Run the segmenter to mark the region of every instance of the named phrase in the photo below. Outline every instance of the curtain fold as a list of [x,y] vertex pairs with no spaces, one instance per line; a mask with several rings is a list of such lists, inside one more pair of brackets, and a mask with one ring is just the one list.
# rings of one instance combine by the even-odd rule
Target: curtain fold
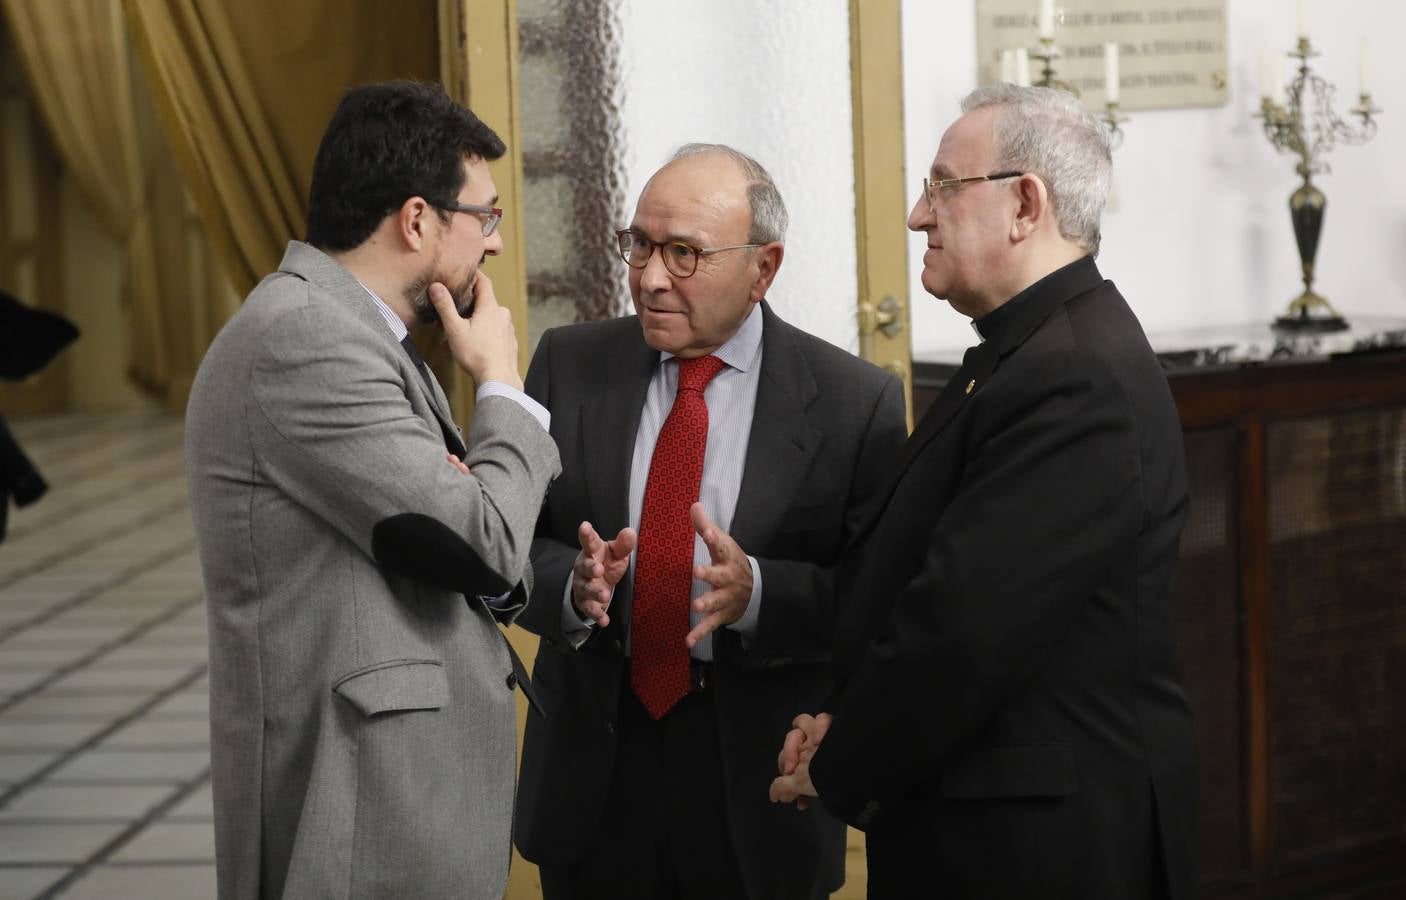
[[131,111],[131,71],[121,11],[116,2],[92,2],[88,0],[2,0],[31,91],[62,157],[105,228],[115,236],[124,237],[133,214],[142,203],[143,183],[138,140]]
[[[394,78],[439,79],[438,0],[298,0],[137,0],[2,0],[33,94],[67,167],[102,223],[125,247],[123,296],[131,311],[130,372],[133,380],[179,410],[208,341],[232,311],[227,291],[205,271],[219,268],[240,297],[277,266],[288,240],[304,236],[313,158],[327,120],[344,90],[361,82]],[[205,234],[196,238],[186,210],[187,194]]]
[[171,375],[170,354],[161,327],[162,290],[159,281],[142,143],[134,108],[134,86],[130,50],[121,8],[117,0],[3,0],[3,6],[35,102],[64,164],[103,227],[122,245],[124,255],[122,297],[130,312],[130,370],[136,382],[162,397]]
[[317,142],[340,96],[348,87],[365,81],[398,78],[439,79],[439,55],[435,0],[383,3],[370,0],[241,0],[235,17],[231,0],[121,0],[161,122],[204,227],[237,292],[242,295],[279,264],[287,241],[305,236],[307,197]]
[[210,240],[237,292],[243,294],[279,263],[287,240],[304,234],[305,210],[289,164],[282,156],[233,33],[223,3],[198,0],[123,0],[123,8],[169,143]]

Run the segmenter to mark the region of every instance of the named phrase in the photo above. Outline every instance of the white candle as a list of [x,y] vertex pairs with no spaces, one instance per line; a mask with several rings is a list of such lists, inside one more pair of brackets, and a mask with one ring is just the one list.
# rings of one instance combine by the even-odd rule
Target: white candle
[[1274,66],[1273,51],[1265,48],[1259,48],[1259,72],[1260,94],[1263,99],[1267,100],[1272,99],[1274,91]]
[[1120,98],[1119,65],[1119,44],[1110,42],[1104,44],[1105,101],[1110,104],[1118,103]]
[[1015,83],[1016,73],[1015,53],[1013,49],[1007,48],[1000,51],[1000,81],[1008,83]]
[[1030,86],[1030,80],[1029,57],[1027,49],[1022,47],[1015,50],[1014,57],[1014,83],[1019,86]]
[[1298,38],[1305,39],[1309,38],[1308,25],[1307,0],[1298,0],[1297,11],[1297,28]]
[[1046,38],[1052,39],[1054,36],[1054,0],[1041,0],[1041,5],[1039,15],[1039,37]]
[[1283,106],[1285,102],[1285,96],[1284,75],[1283,71],[1284,59],[1283,55],[1277,53],[1273,55],[1272,78],[1272,87],[1271,100],[1277,106]]
[[1360,44],[1359,57],[1359,93],[1362,97],[1370,95],[1369,76],[1369,50],[1367,40],[1363,39]]

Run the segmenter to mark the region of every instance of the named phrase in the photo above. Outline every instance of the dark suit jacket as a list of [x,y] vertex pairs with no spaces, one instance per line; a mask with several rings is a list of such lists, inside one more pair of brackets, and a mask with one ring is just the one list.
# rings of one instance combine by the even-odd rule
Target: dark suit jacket
[[[830,887],[843,882],[844,827],[832,818],[768,803],[767,794],[779,748],[795,714],[815,707],[829,692],[833,624],[833,564],[872,509],[877,490],[902,444],[905,429],[902,385],[893,376],[781,321],[764,303],[763,352],[755,412],[731,534],[760,564],[764,593],[756,638],[747,649],[728,628],[715,632],[713,677],[734,847],[753,898],[805,895],[818,872]],[[543,335],[529,370],[526,390],[552,411],[552,430],[566,466],[548,496],[531,553],[538,585],[519,623],[543,636],[533,676],[546,715],[528,714],[514,835],[525,858],[541,863],[564,865],[600,848],[597,829],[610,780],[630,597],[628,580],[616,588],[609,625],[577,651],[570,648],[559,629],[563,598],[583,519],[607,537],[628,525],[628,490],[632,450],[649,380],[659,363],[659,353],[645,345],[637,317],[553,329]]]
[[1170,585],[1188,498],[1181,429],[1165,377],[1132,311],[1086,257],[1048,276],[1020,298],[983,344],[973,350],[908,442],[885,508],[841,567],[837,592],[845,610],[836,649],[839,673],[833,725],[812,762],[812,778],[828,810],[867,831],[871,897],[1002,897],[1138,898],[1171,894],[1191,895],[1192,757],[1188,706],[1174,659]]

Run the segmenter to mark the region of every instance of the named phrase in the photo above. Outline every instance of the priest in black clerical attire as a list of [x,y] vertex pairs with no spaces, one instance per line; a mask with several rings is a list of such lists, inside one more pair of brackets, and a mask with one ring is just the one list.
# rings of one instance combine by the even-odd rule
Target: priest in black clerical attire
[[1182,898],[1194,895],[1194,771],[1190,714],[1173,651],[1172,580],[1188,499],[1182,433],[1166,378],[1128,304],[1094,264],[1111,167],[1106,131],[1075,99],[1060,91],[998,84],[975,91],[943,138],[908,225],[927,236],[922,283],[972,321],[980,339],[910,438],[884,506],[839,567],[836,692],[815,716],[801,716],[786,742],[772,798],[786,801],[817,796],[831,813],[866,831],[870,898]]

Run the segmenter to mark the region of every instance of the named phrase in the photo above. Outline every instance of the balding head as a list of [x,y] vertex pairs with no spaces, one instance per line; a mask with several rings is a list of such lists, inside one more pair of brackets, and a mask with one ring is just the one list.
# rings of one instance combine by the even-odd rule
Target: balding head
[[630,266],[630,288],[646,341],[653,348],[685,357],[709,354],[731,338],[765,295],[785,255],[780,240],[758,239],[778,227],[774,210],[781,211],[780,231],[785,231],[784,210],[778,196],[755,209],[768,210],[760,222],[753,216],[754,198],[777,194],[769,175],[746,156],[716,145],[689,145],[651,177],[640,196],[631,226],[620,234],[622,255]]
[[704,143],[688,143],[679,148],[671,158],[671,162],[700,157],[719,157],[732,163],[745,181],[745,188],[750,216],[749,242],[757,243],[784,242],[789,220],[785,205],[769,172],[752,157],[727,145]]

